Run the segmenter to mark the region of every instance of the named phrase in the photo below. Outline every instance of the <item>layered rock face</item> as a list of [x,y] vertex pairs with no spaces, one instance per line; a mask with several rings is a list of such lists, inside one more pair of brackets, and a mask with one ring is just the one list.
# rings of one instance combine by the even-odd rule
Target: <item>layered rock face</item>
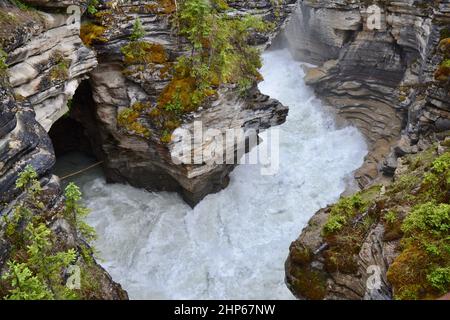
[[[439,297],[438,292],[430,288],[422,273],[429,269],[413,258],[412,248],[404,251],[402,222],[414,210],[413,205],[422,197],[435,197],[432,192],[428,193],[423,171],[429,171],[430,158],[443,154],[448,144],[450,112],[449,74],[444,66],[449,56],[447,41],[450,34],[450,4],[446,1],[385,1],[381,2],[355,1],[300,1],[291,24],[287,28],[286,37],[295,56],[320,66],[309,69],[305,79],[328,102],[337,108],[338,112],[363,132],[372,147],[363,167],[355,173],[361,187],[366,188],[360,193],[366,206],[358,204],[359,196],[341,200],[336,204],[321,210],[314,215],[297,240],[292,243],[286,265],[286,278],[288,286],[297,297],[311,299],[389,299],[393,297],[411,299]],[[371,186],[375,181],[390,185],[391,181],[378,179],[380,170],[389,177],[395,174],[393,186]],[[379,29],[372,30],[374,9],[368,8],[374,3],[380,11]],[[408,272],[409,276],[399,274],[398,269],[409,263],[418,263]],[[443,197],[438,200],[448,204],[448,184],[440,186]],[[339,215],[354,204],[357,215]],[[375,278],[380,282],[375,286],[371,286]],[[406,294],[406,288],[414,288]],[[435,147],[428,149],[434,143]]]
[[[174,164],[171,154],[171,150],[177,149],[179,141],[162,141],[174,128],[162,128],[157,124],[157,120],[148,115],[157,113],[156,103],[172,78],[171,73],[167,71],[177,58],[189,52],[186,41],[176,35],[171,18],[176,9],[173,2],[133,1],[104,6],[96,15],[96,26],[86,25],[88,33],[100,28],[100,33],[93,42],[93,47],[98,54],[99,66],[92,72],[90,81],[98,124],[97,128],[100,141],[95,149],[98,157],[103,160],[107,179],[111,182],[123,182],[150,190],[179,191],[186,202],[193,206],[209,193],[219,191],[228,184],[228,175],[235,165],[229,164]],[[247,96],[240,96],[236,86],[228,85],[219,87],[216,96],[209,99],[197,110],[183,115],[181,122],[176,126],[188,130],[193,137],[193,122],[201,122],[204,132],[210,129],[220,130],[223,136],[228,129],[253,129],[257,131],[285,122],[288,109],[275,100],[261,94],[255,85]],[[293,5],[282,2],[275,9],[272,2],[235,1],[228,4],[239,14],[250,13],[274,23],[275,28],[272,32],[255,34],[252,40],[255,45],[266,46],[286,20]],[[162,57],[149,64],[129,64],[124,56],[123,49],[132,44],[130,37],[134,23],[138,18],[142,23],[146,35],[139,41],[151,44],[154,50],[159,50]],[[138,126],[130,130],[118,124],[118,118],[130,108],[135,111],[139,108]],[[194,146],[191,152],[204,151],[211,142],[204,140]],[[231,153],[239,153],[239,139]]]
[[[436,49],[441,38],[441,32],[448,23],[448,3],[441,1],[431,4],[426,1],[390,1],[386,2],[348,1],[311,1],[305,0],[299,2],[297,10],[286,30],[286,37],[294,55],[304,60],[320,66],[309,71],[305,79],[308,84],[313,85],[320,96],[337,108],[339,113],[362,131],[369,141],[372,148],[363,167],[355,174],[361,186],[366,186],[377,177],[380,169],[391,175],[395,169],[396,158],[406,151],[417,151],[427,145],[428,135],[448,130],[448,90],[435,83],[433,75],[443,56]],[[399,139],[401,132],[404,136],[400,143],[402,151],[395,153],[393,150]],[[372,5],[378,5],[374,10]]]
[[[4,219],[14,215],[16,205],[25,195],[14,186],[17,178],[27,165],[32,166],[40,178],[46,199],[44,204],[47,212],[53,212],[63,200],[58,178],[51,174],[55,159],[52,143],[47,133],[51,125],[67,111],[67,103],[71,98],[80,82],[96,65],[95,53],[83,45],[78,35],[79,29],[67,28],[66,21],[69,15],[44,13],[36,10],[20,9],[6,1],[1,1],[0,6],[0,41],[3,49],[8,54],[3,57],[4,61],[0,71],[0,193],[2,223],[0,227],[0,269],[2,274],[5,269],[6,263],[10,258],[9,253],[12,244],[6,241]],[[89,294],[96,299],[126,299],[127,295],[118,284],[114,283],[108,274],[94,261],[87,272],[96,279],[96,289]],[[68,227],[68,223],[64,219],[52,217],[49,223],[61,246],[69,248],[78,248],[85,243],[74,236],[74,230]]]
[[1,201],[9,201],[15,196],[13,185],[18,173],[28,164],[32,165],[42,177],[50,172],[55,160],[51,141],[46,133],[54,122],[68,111],[68,103],[79,84],[97,64],[94,52],[82,45],[79,35],[79,29],[67,27],[68,14],[51,14],[30,10],[23,10],[4,2],[1,9],[2,27],[1,41],[3,48],[8,54],[6,61],[9,70],[3,71],[2,92],[2,151],[2,158],[0,175]]

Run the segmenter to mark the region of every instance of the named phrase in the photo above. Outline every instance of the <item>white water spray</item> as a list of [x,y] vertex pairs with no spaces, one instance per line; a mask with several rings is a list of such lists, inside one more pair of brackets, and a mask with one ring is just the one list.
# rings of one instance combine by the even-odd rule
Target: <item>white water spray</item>
[[319,209],[337,200],[346,187],[346,183],[354,170],[361,166],[367,150],[362,135],[353,127],[337,129],[331,116],[327,116],[325,109],[315,97],[311,89],[305,86],[300,63],[293,60],[286,49],[265,53],[262,71],[265,81],[260,84],[261,91],[279,100],[290,108],[288,120],[280,129],[280,170],[276,176],[262,176],[257,165],[244,165],[237,167],[231,175],[231,182],[227,189],[207,197],[192,210],[177,194],[163,192],[151,193],[128,186],[117,184],[107,185],[102,177],[86,175],[80,179],[86,203],[93,211],[88,221],[97,229],[99,237],[96,246],[101,252],[102,264],[110,273],[114,280],[122,284],[132,298],[165,299],[288,299],[293,298],[284,283],[284,262],[288,254],[289,245],[298,235],[310,217]]

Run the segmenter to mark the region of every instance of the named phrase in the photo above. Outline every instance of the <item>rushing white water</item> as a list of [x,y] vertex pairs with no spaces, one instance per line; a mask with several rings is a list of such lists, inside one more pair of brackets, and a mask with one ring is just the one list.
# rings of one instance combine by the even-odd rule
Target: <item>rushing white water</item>
[[322,207],[336,200],[344,190],[352,172],[360,166],[366,153],[366,146],[360,133],[353,127],[337,129],[332,118],[304,82],[300,63],[293,60],[286,49],[265,53],[262,71],[265,81],[260,84],[261,91],[279,100],[290,108],[288,121],[280,127],[280,171],[274,176],[261,176],[258,165],[240,165],[231,175],[231,182],[227,189],[207,197],[192,210],[175,193],[151,193],[128,186],[116,184],[106,185],[104,179],[97,175],[84,176],[79,180],[88,206],[93,210],[89,220],[100,235],[95,247],[101,251],[102,264],[110,273],[114,280],[122,284],[132,298],[169,299],[288,299],[293,297],[284,284],[284,262],[287,256],[290,242],[295,239],[313,213]]

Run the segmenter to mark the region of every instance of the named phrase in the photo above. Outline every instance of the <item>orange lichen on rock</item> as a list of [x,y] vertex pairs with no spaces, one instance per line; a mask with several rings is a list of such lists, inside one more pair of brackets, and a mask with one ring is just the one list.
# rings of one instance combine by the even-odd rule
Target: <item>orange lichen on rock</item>
[[107,42],[107,40],[103,35],[106,30],[106,28],[92,23],[86,23],[81,25],[80,32],[80,37],[83,42],[86,46],[91,46],[93,43],[98,42]]
[[124,57],[124,62],[129,65],[134,64],[147,64],[152,63],[159,64],[163,64],[167,62],[168,58],[167,54],[163,46],[159,44],[142,41],[133,41],[121,48],[121,52],[123,53]]
[[187,77],[187,78],[176,79],[172,79],[172,80],[164,89],[160,95],[158,100],[158,104],[161,108],[173,102],[174,97],[177,95],[178,98],[183,107],[189,108],[192,104],[192,93],[195,91],[196,87],[195,88],[196,83],[195,79]]

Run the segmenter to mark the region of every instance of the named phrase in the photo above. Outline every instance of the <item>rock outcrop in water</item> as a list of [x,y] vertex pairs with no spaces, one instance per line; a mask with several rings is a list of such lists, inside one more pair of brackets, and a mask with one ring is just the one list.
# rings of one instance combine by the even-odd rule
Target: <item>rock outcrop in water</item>
[[[359,208],[358,196],[342,199],[337,203],[316,213],[296,241],[292,243],[286,265],[287,285],[297,297],[312,299],[389,299],[393,297],[403,299],[435,298],[446,292],[445,285],[439,291],[423,278],[432,263],[421,250],[406,249],[408,235],[403,235],[402,223],[414,210],[414,205],[421,205],[421,196],[448,205],[448,184],[443,184],[433,192],[428,190],[425,171],[430,170],[430,159],[443,153],[448,143],[450,115],[449,71],[448,67],[450,26],[450,4],[446,1],[391,1],[375,3],[381,8],[381,30],[369,30],[367,7],[374,3],[366,1],[313,1],[305,0],[300,2],[286,35],[295,55],[301,59],[320,65],[310,69],[305,79],[327,102],[336,107],[339,113],[363,132],[372,146],[363,166],[355,175],[361,187],[367,187],[361,194],[366,205]],[[376,181],[380,171],[389,176],[395,175],[392,187],[370,186]],[[348,216],[339,211],[347,205],[358,207]],[[378,275],[380,282],[378,290],[366,285]],[[441,143],[443,146],[428,148],[432,143]],[[369,265],[378,268],[368,270]]]

